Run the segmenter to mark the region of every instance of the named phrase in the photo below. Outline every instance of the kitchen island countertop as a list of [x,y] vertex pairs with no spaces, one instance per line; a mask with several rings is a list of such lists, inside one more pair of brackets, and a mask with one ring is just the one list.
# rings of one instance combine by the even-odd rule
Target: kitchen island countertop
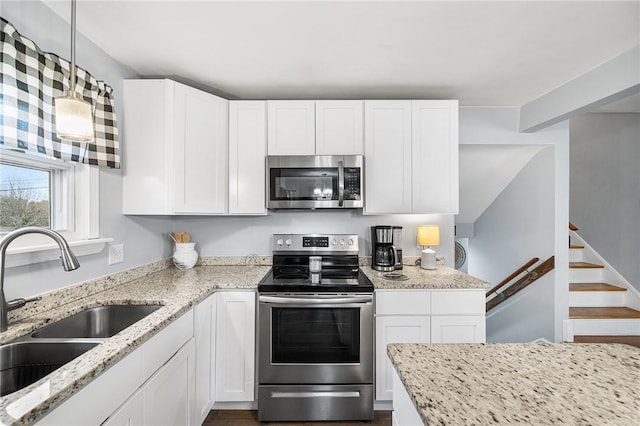
[[426,270],[416,266],[409,266],[405,265],[402,270],[394,271],[392,273],[400,273],[406,277],[404,280],[387,279],[384,275],[389,273],[377,271],[368,266],[362,266],[362,269],[367,277],[371,280],[376,290],[397,289],[485,289],[489,288],[489,283],[447,266],[438,264],[435,270]]
[[387,346],[389,356],[417,412],[425,424],[546,424],[623,425],[640,424],[640,349],[628,345],[614,344],[516,343],[512,344],[391,344]]

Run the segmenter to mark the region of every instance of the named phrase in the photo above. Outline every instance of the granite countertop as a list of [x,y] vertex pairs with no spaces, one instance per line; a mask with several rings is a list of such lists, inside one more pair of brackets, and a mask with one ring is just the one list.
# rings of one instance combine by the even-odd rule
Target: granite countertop
[[628,345],[614,344],[525,343],[517,344],[388,344],[388,354],[424,424],[540,424],[625,425],[640,424],[640,349]]
[[372,282],[375,289],[379,290],[388,289],[485,289],[489,288],[489,283],[476,278],[452,268],[441,264],[438,264],[435,270],[426,270],[416,266],[410,266],[404,265],[402,270],[392,272],[396,273],[400,273],[408,278],[404,280],[394,280],[383,277],[388,273],[377,271],[368,266],[363,266],[362,270]]
[[[108,277],[92,285],[105,289],[93,294],[82,294],[90,291],[84,285],[46,295],[42,302],[36,302],[36,312],[9,324],[9,330],[0,334],[0,343],[4,343],[28,334],[44,325],[69,316],[89,307],[111,304],[163,304],[163,307],[35,383],[19,391],[0,398],[0,425],[29,424],[42,417],[108,368],[123,358],[197,303],[205,299],[212,291],[222,289],[256,289],[258,283],[269,270],[271,266],[251,265],[229,266],[199,266],[190,270],[180,270],[166,266],[155,272],[142,271],[136,279],[110,286],[114,278]],[[49,389],[44,395],[42,388]]]

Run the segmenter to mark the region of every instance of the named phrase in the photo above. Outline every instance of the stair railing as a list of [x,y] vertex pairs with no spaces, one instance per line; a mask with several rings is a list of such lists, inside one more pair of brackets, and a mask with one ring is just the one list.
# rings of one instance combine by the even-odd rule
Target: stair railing
[[[487,297],[496,292],[496,296],[490,299],[486,302],[486,310],[487,312],[497,306],[528,286],[555,268],[554,256],[552,256],[538,265],[531,272],[527,269],[540,260],[537,258],[533,258],[515,271],[501,282],[486,293]],[[510,285],[503,291],[499,292],[500,289],[522,274],[525,271],[525,275]]]

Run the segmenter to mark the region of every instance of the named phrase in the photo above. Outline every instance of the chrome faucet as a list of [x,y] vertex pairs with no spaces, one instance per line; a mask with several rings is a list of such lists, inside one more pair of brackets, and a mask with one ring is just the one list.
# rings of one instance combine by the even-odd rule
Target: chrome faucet
[[6,331],[8,327],[8,311],[22,307],[28,302],[41,299],[40,298],[24,299],[17,299],[6,302],[4,290],[4,281],[5,259],[7,247],[13,240],[22,235],[33,233],[42,234],[48,236],[54,240],[60,248],[61,254],[62,265],[65,271],[71,271],[77,269],[80,265],[76,257],[72,252],[66,240],[58,233],[50,229],[38,227],[26,227],[15,230],[9,233],[0,240],[0,332]]

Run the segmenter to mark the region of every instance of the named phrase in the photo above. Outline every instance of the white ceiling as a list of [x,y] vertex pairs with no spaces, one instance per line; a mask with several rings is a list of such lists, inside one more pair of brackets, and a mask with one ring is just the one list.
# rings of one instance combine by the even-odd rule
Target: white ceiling
[[[640,43],[640,2],[590,1],[533,1],[465,2],[443,1],[281,1],[97,1],[79,0],[77,8],[78,29],[118,61],[131,67],[141,76],[171,76],[230,98],[256,99],[311,98],[459,98],[461,105],[520,106],[635,46]],[[44,0],[50,7],[65,19],[69,19],[69,1]]]

